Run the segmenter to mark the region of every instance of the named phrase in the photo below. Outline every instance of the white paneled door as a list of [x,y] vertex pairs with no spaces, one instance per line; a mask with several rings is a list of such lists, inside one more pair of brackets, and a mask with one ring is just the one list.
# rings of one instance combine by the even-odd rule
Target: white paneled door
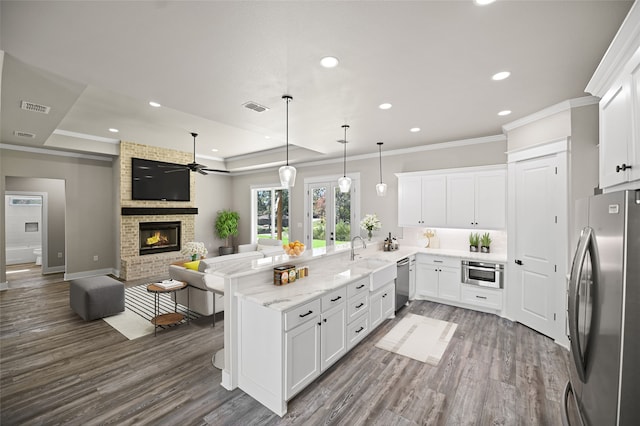
[[558,160],[555,155],[523,161],[516,163],[515,217],[516,221],[515,279],[513,279],[515,296],[512,300],[517,301],[518,305],[515,311],[518,321],[548,336],[555,336],[556,325],[555,320],[558,310],[564,308],[558,304],[555,278],[558,237],[557,222],[558,218],[557,175]]

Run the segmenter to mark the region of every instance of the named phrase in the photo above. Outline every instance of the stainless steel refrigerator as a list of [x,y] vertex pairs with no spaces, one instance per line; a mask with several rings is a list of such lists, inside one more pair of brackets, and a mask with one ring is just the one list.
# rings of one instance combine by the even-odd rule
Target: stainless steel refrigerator
[[572,426],[583,424],[592,426],[609,425],[640,425],[640,190],[630,190],[605,194],[578,201],[576,205],[576,220],[581,229],[569,280],[568,313],[570,348],[570,378],[564,393],[564,423]]

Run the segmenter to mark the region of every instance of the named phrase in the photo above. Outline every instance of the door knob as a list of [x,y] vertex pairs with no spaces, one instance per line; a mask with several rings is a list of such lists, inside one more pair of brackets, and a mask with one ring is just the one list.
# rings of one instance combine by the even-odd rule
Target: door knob
[[523,262],[521,260],[517,259],[516,258],[515,263],[518,265],[523,265]]

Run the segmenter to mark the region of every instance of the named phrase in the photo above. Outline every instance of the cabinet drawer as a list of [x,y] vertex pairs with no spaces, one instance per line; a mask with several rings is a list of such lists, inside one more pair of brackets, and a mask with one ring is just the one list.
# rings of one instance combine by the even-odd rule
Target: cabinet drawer
[[363,312],[367,312],[369,307],[369,297],[368,292],[361,295],[356,296],[348,299],[348,322],[350,322],[354,319],[360,316]]
[[316,299],[303,305],[293,309],[285,313],[285,330],[289,330],[305,322],[315,318],[320,314],[320,299]]
[[364,338],[369,332],[369,319],[368,315],[366,315],[361,317],[355,321],[347,327],[347,349],[349,350]]
[[369,282],[369,277],[364,277],[356,281],[347,284],[347,296],[350,298],[356,295],[368,290]]
[[461,264],[460,258],[454,257],[439,256],[425,255],[417,255],[416,260],[418,263],[430,265],[441,266],[454,267],[459,268]]
[[347,291],[346,287],[342,287],[337,289],[322,297],[322,305],[321,303],[322,312],[325,312],[335,306],[345,302],[346,300],[346,295]]
[[502,289],[488,289],[476,286],[462,285],[462,301],[471,304],[499,310],[502,309]]

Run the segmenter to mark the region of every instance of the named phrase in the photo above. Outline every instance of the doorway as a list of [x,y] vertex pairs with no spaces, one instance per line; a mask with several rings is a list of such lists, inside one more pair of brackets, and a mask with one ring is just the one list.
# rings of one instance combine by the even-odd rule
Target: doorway
[[509,217],[508,236],[509,258],[508,273],[509,277],[508,294],[512,311],[510,315],[517,321],[558,341],[562,341],[565,328],[566,281],[567,235],[567,164],[566,141],[548,145],[546,149],[534,148],[528,153],[524,151],[509,157]]
[[338,187],[337,178],[321,178],[305,180],[305,245],[314,249],[332,247],[337,245],[350,243],[352,237],[359,234],[358,222],[359,212],[359,179],[350,176],[352,180],[350,191],[343,194]]

